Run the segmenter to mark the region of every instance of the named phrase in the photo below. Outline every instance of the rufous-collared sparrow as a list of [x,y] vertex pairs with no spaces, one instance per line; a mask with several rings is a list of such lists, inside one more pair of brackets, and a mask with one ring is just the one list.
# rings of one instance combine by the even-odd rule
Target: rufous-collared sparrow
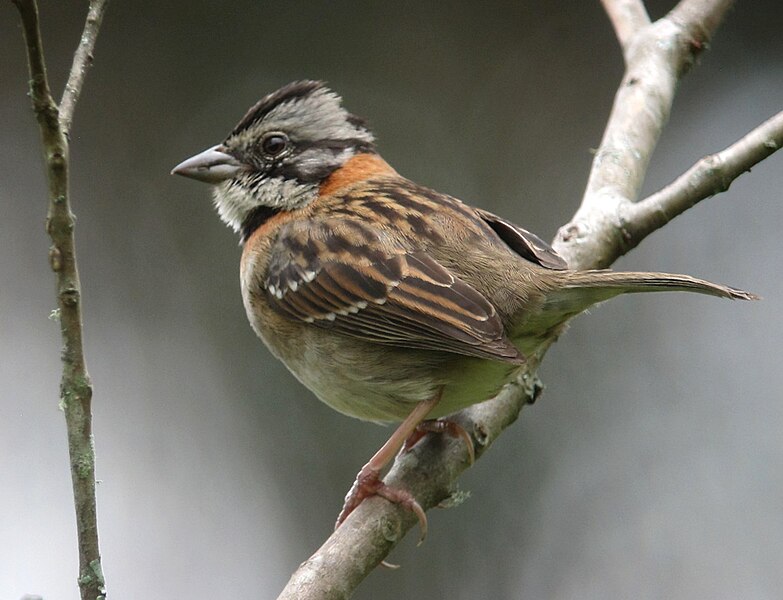
[[596,303],[626,292],[691,291],[727,298],[752,299],[752,294],[683,275],[569,270],[564,260],[539,237],[497,216],[403,178],[380,157],[366,122],[343,109],[340,97],[318,81],[298,81],[269,94],[250,109],[223,142],[179,164],[172,172],[214,185],[214,201],[221,218],[242,236],[241,290],[248,317],[255,332],[300,381],[332,408],[359,419],[380,422],[403,421],[391,438],[360,471],[338,519],[338,526],[366,495],[378,494],[415,510],[424,526],[423,513],[410,493],[383,485],[379,475],[424,419],[439,418],[494,396],[541,343],[561,330],[568,319]]

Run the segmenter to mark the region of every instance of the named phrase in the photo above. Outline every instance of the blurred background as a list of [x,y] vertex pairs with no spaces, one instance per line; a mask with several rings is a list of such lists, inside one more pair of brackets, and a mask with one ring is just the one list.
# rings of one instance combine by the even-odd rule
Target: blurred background
[[[273,359],[247,325],[239,293],[237,239],[214,215],[207,186],[168,175],[177,162],[219,141],[257,98],[293,79],[323,78],[343,95],[350,110],[369,118],[385,158],[404,175],[508,217],[549,240],[577,207],[623,66],[612,30],[598,2],[430,3],[173,2],[142,4],[112,1],[73,127],[71,187],[83,288],[87,361],[93,378],[101,546],[111,598],[271,598],[327,536],[357,470],[385,439],[390,430],[350,419],[323,406]],[[429,540],[420,548],[407,538],[390,558],[401,570],[376,570],[359,589],[356,598],[783,598],[783,411],[781,243],[783,155],[775,155],[733,184],[729,192],[703,203],[657,233],[615,267],[685,272],[758,292],[765,301],[743,305],[699,296],[663,295],[618,299],[577,320],[548,356],[541,373],[548,390],[461,481],[472,497],[456,509],[431,512]],[[76,600],[77,555],[64,422],[58,404],[60,339],[57,324],[47,319],[55,301],[44,230],[46,195],[36,124],[29,108],[24,48],[16,12],[7,2],[0,9],[0,423],[0,600],[38,593],[46,599]],[[644,189],[652,193],[704,155],[723,148],[783,107],[783,8],[774,0],[739,3],[680,92]],[[87,3],[41,1],[43,35],[54,89],[61,90],[82,25]],[[652,17],[660,17],[673,2],[648,2]]]

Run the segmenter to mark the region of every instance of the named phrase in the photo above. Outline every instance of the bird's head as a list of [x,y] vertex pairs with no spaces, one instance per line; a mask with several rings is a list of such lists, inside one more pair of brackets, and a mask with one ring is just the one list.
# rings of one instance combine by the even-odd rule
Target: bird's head
[[222,220],[237,231],[247,231],[251,223],[282,210],[295,210],[308,204],[317,196],[319,185],[355,154],[374,152],[374,138],[362,119],[351,114],[342,106],[340,97],[319,81],[299,81],[290,84],[264,97],[249,110],[221,144],[212,147],[182,162],[171,172],[214,185],[215,204]]

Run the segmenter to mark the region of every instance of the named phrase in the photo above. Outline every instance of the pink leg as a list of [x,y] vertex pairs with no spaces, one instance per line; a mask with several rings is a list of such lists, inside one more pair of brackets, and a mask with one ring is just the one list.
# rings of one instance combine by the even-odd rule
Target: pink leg
[[340,526],[348,516],[365,498],[375,495],[383,497],[392,502],[397,503],[413,511],[418,518],[422,534],[419,542],[423,541],[427,531],[427,522],[425,513],[414,497],[408,491],[389,487],[380,480],[380,472],[387,464],[391,462],[408,439],[427,415],[440,402],[441,392],[438,394],[430,400],[419,403],[393,433],[387,441],[361,469],[347,495],[342,509],[335,525],[335,529]]

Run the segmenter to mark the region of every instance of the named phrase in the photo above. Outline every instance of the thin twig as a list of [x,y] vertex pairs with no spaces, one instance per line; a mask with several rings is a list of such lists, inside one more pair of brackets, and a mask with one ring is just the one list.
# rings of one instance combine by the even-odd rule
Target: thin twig
[[639,31],[650,24],[650,20],[642,0],[601,0],[603,6],[615,30],[619,42],[625,54],[630,43],[638,34]]
[[[60,390],[60,404],[65,414],[76,517],[79,554],[79,583],[82,600],[97,600],[105,597],[105,586],[99,553],[95,490],[95,470],[91,410],[92,386],[85,363],[82,338],[81,290],[76,259],[74,236],[74,217],[70,209],[68,191],[68,141],[61,123],[59,111],[49,89],[39,24],[38,9],[35,0],[13,0],[20,13],[26,43],[30,76],[30,97],[40,128],[49,192],[49,204],[45,229],[53,242],[49,252],[50,265],[56,276],[57,302],[63,348],[61,356],[63,366]],[[84,72],[86,55],[77,52],[72,72]],[[85,28],[85,34],[93,38],[87,45],[92,49],[98,28]],[[81,85],[82,74],[70,100],[72,112]]]
[[65,136],[69,135],[75,107],[79,97],[87,72],[93,61],[93,52],[98,34],[107,5],[108,0],[91,0],[84,28],[74,58],[69,76],[65,86],[60,105],[60,126]]
[[20,14],[26,45],[30,78],[30,94],[34,110],[42,132],[56,132],[58,128],[57,117],[57,107],[51,94],[48,82],[39,25],[37,4],[33,1],[25,0],[12,0]]
[[702,200],[727,190],[735,179],[772,154],[783,147],[783,111],[781,111],[724,150],[704,157],[669,185],[636,204],[625,206],[623,210],[623,219],[627,245],[630,249],[637,246],[644,238]]

